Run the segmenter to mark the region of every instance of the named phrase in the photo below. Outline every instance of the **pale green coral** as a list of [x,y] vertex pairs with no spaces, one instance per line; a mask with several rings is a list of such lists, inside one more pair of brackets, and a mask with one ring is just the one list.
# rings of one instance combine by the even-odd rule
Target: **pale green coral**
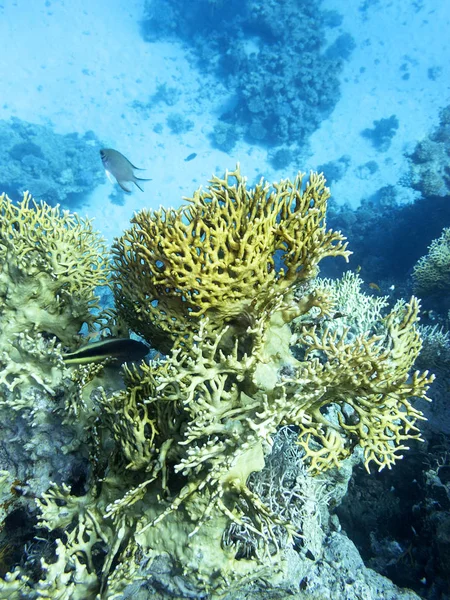
[[8,392],[0,401],[8,401],[15,409],[23,406],[26,386],[38,386],[52,396],[61,384],[63,371],[61,345],[72,346],[80,340],[79,331],[84,323],[92,327],[96,320],[92,309],[98,308],[95,287],[106,284],[108,272],[104,243],[92,227],[92,223],[57,207],[51,207],[44,203],[35,203],[26,191],[23,200],[15,205],[4,193],[0,198],[0,383]]
[[52,334],[65,343],[71,344],[84,321],[93,324],[94,318],[91,309],[97,307],[94,287],[106,284],[107,266],[105,258],[106,249],[100,237],[92,228],[92,223],[57,207],[51,207],[44,203],[35,203],[26,191],[23,200],[16,205],[4,193],[0,198],[0,309],[2,317],[2,334],[11,334],[23,332]]
[[416,264],[413,271],[414,292],[420,295],[427,295],[444,290],[448,291],[450,288],[450,228],[444,228],[441,236],[437,239],[433,240],[428,249],[428,254],[420,258]]
[[96,598],[96,593],[99,589],[96,575],[89,572],[87,567],[76,554],[76,547],[72,553],[70,543],[64,544],[61,539],[56,539],[56,561],[49,563],[42,559],[41,562],[42,576],[37,583],[18,569],[11,573],[7,574],[4,581],[0,579],[0,593],[5,594],[1,597],[16,600],[37,600],[41,599],[50,600],[86,600],[90,598]]

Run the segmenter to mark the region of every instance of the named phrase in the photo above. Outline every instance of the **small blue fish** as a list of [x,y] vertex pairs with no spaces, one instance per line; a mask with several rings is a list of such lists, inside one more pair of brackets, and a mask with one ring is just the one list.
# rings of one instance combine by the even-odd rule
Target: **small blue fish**
[[194,159],[195,157],[196,159],[197,153],[192,153],[188,155],[184,160],[186,162],[188,162]]

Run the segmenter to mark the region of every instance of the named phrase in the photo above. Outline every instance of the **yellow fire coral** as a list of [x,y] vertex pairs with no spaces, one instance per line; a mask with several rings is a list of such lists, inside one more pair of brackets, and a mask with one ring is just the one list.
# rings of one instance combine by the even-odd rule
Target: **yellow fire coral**
[[95,287],[106,283],[108,265],[105,256],[106,249],[99,235],[93,231],[91,222],[47,204],[34,202],[26,191],[23,200],[16,205],[4,194],[0,196],[0,364],[1,368],[0,381],[9,391],[30,381],[51,392],[55,382],[61,379],[61,355],[54,352],[55,344],[61,343],[69,346],[73,344],[83,323],[92,326],[96,318],[90,310],[96,307]]
[[0,311],[2,322],[2,334],[6,335],[10,326],[16,332],[55,334],[59,340],[70,344],[84,322],[92,323],[94,318],[89,309],[96,307],[95,286],[106,284],[107,262],[105,258],[106,248],[97,233],[93,231],[91,222],[47,204],[34,202],[29,193],[25,192],[23,200],[16,205],[4,194],[0,196]]
[[[132,220],[133,226],[113,246],[116,277],[115,297],[118,311],[132,329],[163,350],[168,348],[170,339],[179,344],[192,345],[192,337],[198,330],[200,318],[207,316],[209,331],[219,330],[226,322],[245,331],[252,315],[268,309],[295,284],[309,280],[316,275],[318,263],[326,256],[342,256],[347,260],[350,253],[346,249],[345,239],[340,233],[326,230],[325,214],[329,192],[323,176],[313,172],[307,182],[300,173],[293,182],[286,180],[272,186],[263,180],[253,189],[248,189],[238,167],[221,179],[214,176],[207,189],[195,192],[188,205],[177,210],[141,211]],[[283,268],[276,269],[276,259],[282,262]]]
[[[299,370],[300,380],[307,382],[308,398],[305,409],[312,417],[311,423],[300,429],[299,442],[304,448],[307,457],[311,458],[311,469],[316,472],[322,471],[334,464],[338,466],[341,459],[349,455],[350,450],[358,443],[363,449],[365,465],[368,471],[372,461],[382,470],[386,465],[389,469],[407,447],[403,443],[409,439],[420,439],[420,434],[415,422],[424,418],[421,412],[413,407],[407,398],[414,397],[426,398],[425,393],[433,379],[427,372],[421,373],[415,372],[410,378],[410,371],[420,351],[422,344],[416,325],[418,313],[418,301],[413,297],[408,305],[399,304],[384,320],[385,334],[369,336],[362,334],[349,342],[346,338],[348,330],[338,336],[327,327],[319,336],[314,328],[305,328],[297,340],[305,347],[306,360]],[[330,421],[322,411],[325,406],[339,406],[336,422]],[[302,388],[301,399],[303,405],[305,392]]]
[[[347,276],[341,286],[315,279],[320,261],[324,256],[349,256],[342,233],[325,230],[326,205],[329,194],[323,176],[312,173],[307,183],[301,175],[271,186],[263,182],[249,190],[238,169],[221,179],[215,177],[206,191],[197,191],[187,205],[177,210],[143,211],[134,218],[132,227],[114,246],[115,293],[120,317],[137,332],[164,349],[176,346],[166,358],[125,369],[125,384],[111,391],[111,379],[91,396],[101,409],[90,431],[92,485],[85,496],[73,496],[68,488],[54,488],[39,501],[43,528],[65,530],[65,541],[58,539],[56,566],[41,562],[45,573],[35,589],[70,589],[74,597],[93,598],[100,594],[115,598],[157,556],[169,557],[171,570],[184,574],[180,584],[192,595],[220,594],[243,581],[284,572],[282,548],[309,523],[286,523],[287,510],[273,498],[284,484],[284,474],[271,482],[264,498],[250,480],[266,467],[275,435],[285,426],[296,438],[297,461],[303,461],[314,475],[339,466],[359,445],[367,470],[373,462],[380,469],[391,466],[401,455],[409,439],[420,439],[417,422],[424,417],[410,402],[410,397],[424,398],[432,378],[426,373],[410,373],[422,345],[416,325],[419,306],[416,299],[399,303],[383,318],[384,302],[361,301],[360,280]],[[39,254],[51,233],[46,228],[42,243],[35,239],[18,257],[28,256],[44,265],[44,274],[52,274],[52,251]],[[239,556],[239,538],[244,534],[256,539],[249,554]],[[14,591],[27,577],[15,570],[3,587]],[[2,243],[13,259],[14,235],[21,219]],[[56,287],[57,307],[65,308],[66,293]],[[103,262],[94,262],[93,282],[103,271]],[[357,301],[362,307],[347,318],[346,311]],[[80,263],[92,256],[87,249],[77,256]],[[85,234],[90,247],[96,247],[95,239]],[[101,563],[98,548],[106,549]],[[289,503],[293,494],[280,495]],[[18,262],[23,274],[26,262]]]
[[[263,183],[248,191],[238,169],[221,179],[215,178],[206,192],[197,192],[187,207],[174,211],[142,212],[133,219],[134,227],[115,245],[116,293],[121,313],[133,328],[151,339],[152,333],[170,336],[178,344],[166,361],[144,366],[127,373],[127,389],[103,400],[104,415],[123,455],[125,468],[146,473],[146,480],[110,506],[108,516],[119,514],[143,499],[156,479],[169,498],[160,514],[141,526],[140,536],[183,505],[192,517],[194,532],[217,512],[241,526],[244,520],[255,531],[270,530],[270,523],[280,522],[246,485],[250,473],[262,469],[273,435],[281,425],[298,427],[298,444],[303,448],[305,461],[316,474],[339,464],[360,444],[367,469],[373,461],[380,469],[400,459],[406,440],[420,437],[415,423],[423,417],[407,399],[412,396],[424,397],[432,379],[427,373],[408,375],[422,346],[416,327],[418,304],[414,297],[409,304],[399,303],[384,320],[377,313],[377,334],[367,330],[349,336],[350,327],[334,327],[334,320],[327,317],[333,304],[327,287],[310,283],[323,256],[349,256],[342,234],[325,230],[325,209],[329,193],[322,175],[312,174],[305,187],[301,176],[270,187]],[[175,476],[182,490],[172,496],[169,485]],[[288,324],[296,316],[303,318],[294,333]],[[275,269],[276,252],[282,253],[283,268]],[[244,315],[241,331],[236,330],[235,319]]]
[[[298,361],[293,358],[281,370],[273,360],[268,367],[274,370],[274,384],[265,389],[258,373],[261,362],[264,332],[262,317],[253,331],[256,343],[251,354],[238,357],[237,345],[229,355],[220,351],[220,335],[213,343],[202,336],[207,324],[202,322],[196,345],[188,355],[179,349],[162,365],[143,365],[140,371],[129,372],[128,391],[119,393],[103,403],[111,429],[126,458],[128,469],[143,469],[151,474],[148,484],[161,474],[164,490],[169,479],[169,465],[185,478],[185,485],[161,516],[165,516],[200,493],[208,500],[198,527],[216,507],[238,523],[244,514],[258,515],[256,522],[274,519],[246,486],[248,475],[264,466],[264,448],[269,448],[271,437],[280,425],[294,425],[299,429],[298,441],[304,450],[306,462],[315,473],[340,465],[358,443],[362,448],[367,469],[373,461],[379,468],[390,467],[407,447],[404,442],[409,439],[421,439],[415,422],[424,417],[407,399],[412,396],[424,397],[432,379],[427,373],[408,375],[421,347],[420,337],[415,326],[418,304],[413,298],[408,305],[399,305],[385,320],[385,335],[360,335],[350,341],[346,336],[348,330],[338,337],[326,327],[321,331],[316,325],[304,328],[294,347],[304,352],[304,360]],[[120,509],[120,501],[112,513]]]

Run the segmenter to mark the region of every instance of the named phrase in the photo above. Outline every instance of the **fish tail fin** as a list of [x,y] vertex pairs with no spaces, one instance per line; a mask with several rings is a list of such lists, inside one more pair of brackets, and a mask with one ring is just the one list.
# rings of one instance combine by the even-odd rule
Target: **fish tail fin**
[[139,178],[135,177],[134,180],[135,185],[143,192],[144,192],[143,188],[140,186],[138,182],[152,181],[151,180],[153,179],[147,179]]

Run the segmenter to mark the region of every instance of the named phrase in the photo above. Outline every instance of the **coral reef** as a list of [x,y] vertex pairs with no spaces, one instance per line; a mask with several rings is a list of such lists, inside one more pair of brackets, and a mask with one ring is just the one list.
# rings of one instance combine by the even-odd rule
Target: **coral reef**
[[397,131],[399,124],[397,117],[394,115],[388,118],[383,118],[379,120],[375,120],[373,123],[374,127],[372,129],[368,128],[363,130],[361,133],[362,136],[371,141],[372,145],[380,152],[384,152],[388,150],[391,144],[391,142]]
[[214,147],[218,148],[224,152],[230,152],[235,146],[239,138],[236,128],[232,124],[221,121],[219,121],[214,127],[211,135],[211,139],[213,143]]
[[434,435],[441,434],[450,435],[450,405],[448,396],[450,387],[450,332],[441,325],[436,324],[432,325],[420,326],[420,331],[423,341],[423,348],[417,362],[417,367],[431,369],[437,377],[430,388],[430,392],[434,401],[423,410],[428,422],[424,423],[423,430],[425,434]]
[[52,205],[59,203],[68,209],[79,205],[84,195],[90,193],[95,186],[103,182],[104,176],[98,160],[98,152],[102,146],[91,131],[81,136],[75,133],[66,135],[56,134],[50,127],[28,123],[14,117],[9,120],[0,122],[0,190],[5,191],[16,201],[20,198],[26,186],[33,191],[34,196]]
[[444,228],[440,237],[432,241],[427,255],[420,258],[414,267],[412,276],[413,278],[415,294],[426,295],[450,290],[450,228]]
[[[288,144],[303,147],[311,133],[316,130],[323,118],[331,112],[339,98],[339,74],[354,45],[354,41],[349,34],[343,34],[327,49],[325,41],[329,29],[341,23],[332,13],[321,10],[320,2],[261,0],[232,1],[227,3],[198,0],[187,14],[179,0],[159,0],[145,3],[144,38],[150,41],[163,37],[177,37],[194,48],[197,65],[210,74],[219,77],[227,90],[233,90],[232,107],[223,110],[220,126],[215,128],[212,137],[216,146],[228,151],[233,147],[235,137],[243,135],[253,143],[274,146]],[[225,124],[230,124],[235,132],[225,130]]]
[[450,152],[450,105],[441,110],[439,120],[439,125],[431,131],[429,135],[422,140],[418,142],[413,152],[409,157],[411,166],[410,171],[411,185],[425,196],[448,196],[450,193],[450,169],[448,157]]
[[[361,267],[361,274],[366,282],[387,283],[384,293],[393,282],[397,288],[401,287],[404,294],[409,293],[405,287],[407,273],[412,269],[421,256],[425,254],[431,241],[441,235],[443,223],[450,222],[450,204],[448,196],[439,196],[418,198],[414,203],[402,203],[397,186],[384,186],[371,196],[362,201],[360,206],[355,209],[347,205],[339,205],[331,199],[328,212],[328,220],[331,226],[343,230],[352,242],[353,262]],[[340,276],[340,271],[327,264],[327,275]],[[429,210],[431,202],[434,210]]]
[[318,282],[319,287],[332,296],[335,308],[341,312],[346,317],[336,319],[332,326],[334,331],[339,330],[339,335],[345,334],[348,338],[355,339],[359,334],[378,333],[385,329],[382,319],[383,312],[389,305],[388,297],[382,296],[367,295],[362,290],[364,283],[358,274],[348,271],[339,280],[323,279]]
[[[251,190],[237,169],[194,193],[188,204],[177,210],[141,211],[113,248],[113,279],[118,329],[128,326],[168,354],[154,360],[124,367],[123,381],[96,365],[66,371],[52,328],[41,341],[51,356],[44,358],[60,381],[65,413],[51,411],[52,387],[34,419],[77,417],[87,467],[84,479],[75,485],[69,473],[37,496],[40,560],[27,556],[0,580],[0,593],[15,598],[60,597],[64,599],[125,598],[139,590],[160,597],[235,598],[241,589],[252,595],[258,585],[288,595],[305,589],[309,598],[324,591],[324,580],[334,591],[346,585],[346,598],[369,597],[376,586],[379,599],[395,592],[388,581],[366,570],[329,515],[327,502],[340,503],[354,462],[390,468],[402,455],[408,440],[421,439],[416,423],[424,417],[410,402],[410,397],[425,398],[432,375],[411,371],[422,344],[417,327],[418,301],[400,302],[384,317],[385,299],[365,296],[358,276],[349,273],[341,282],[318,279],[318,266],[323,257],[349,257],[344,236],[326,227],[327,200],[330,194],[322,175],[299,176],[270,185],[262,181]],[[84,222],[72,243],[88,241],[90,246],[77,259],[95,267],[81,269],[79,289],[90,290],[77,318],[88,324],[93,322],[91,288],[104,273],[103,250]],[[65,223],[64,231],[70,238],[74,216],[54,214],[48,206],[40,209]],[[28,236],[20,221],[8,230],[14,241]],[[43,331],[31,320],[30,343],[41,338]],[[54,255],[47,249],[40,262],[44,275]],[[52,234],[38,229],[37,253]],[[17,395],[28,394],[27,380],[16,383]],[[353,563],[358,563],[358,575],[348,584]],[[64,302],[64,294],[57,290],[52,305]],[[413,594],[396,590],[397,598],[414,598]],[[343,566],[342,577],[330,563]],[[17,210],[28,211],[27,198]]]
[[192,130],[194,126],[194,122],[188,119],[179,113],[172,113],[167,116],[166,122],[172,134],[182,134],[188,132]]
[[103,242],[93,230],[90,222],[42,203],[36,204],[26,192],[22,201],[15,205],[4,193],[0,198],[0,404],[2,434],[0,448],[1,468],[5,468],[33,489],[45,490],[49,481],[48,473],[53,471],[58,480],[65,473],[79,468],[80,458],[62,460],[54,451],[51,441],[59,440],[61,447],[70,446],[58,424],[61,419],[54,413],[58,408],[58,398],[70,403],[72,397],[80,394],[79,381],[70,378],[70,372],[63,366],[62,349],[76,346],[81,338],[79,332],[82,326],[92,329],[97,319],[92,312],[97,306],[96,287],[106,283],[107,267]]
[[318,166],[318,171],[323,173],[327,180],[328,184],[341,180],[350,166],[350,157],[347,155],[343,155],[337,160],[328,162],[324,164]]
[[[272,187],[262,180],[253,190],[248,190],[238,168],[221,179],[215,176],[206,191],[198,190],[190,201],[190,205],[177,210],[141,211],[132,219],[133,227],[114,243],[115,296],[118,313],[132,329],[163,350],[167,349],[168,339],[190,346],[203,317],[208,318],[208,331],[218,331],[226,324],[242,332],[261,311],[271,312],[272,305],[288,294],[294,285],[310,280],[316,275],[318,263],[327,256],[349,256],[343,236],[339,232],[325,231],[325,214],[329,191],[322,176],[313,173],[306,184],[301,174],[293,182],[286,180]],[[275,255],[282,260],[284,268],[278,271],[275,267]],[[315,303],[311,297],[305,303]]]
[[337,511],[342,526],[358,548],[366,565],[388,577],[398,585],[408,587],[424,598],[446,598],[450,592],[449,569],[449,559],[450,488],[449,477],[450,471],[448,438],[441,435],[430,435],[425,446],[413,447],[403,461],[394,469],[370,477],[362,470],[355,469],[347,494]]
[[95,320],[91,312],[96,306],[95,287],[106,284],[107,273],[106,248],[97,233],[93,231],[91,222],[43,203],[35,204],[29,193],[25,191],[22,201],[15,205],[5,194],[0,196],[0,256],[2,268],[0,279],[0,308],[2,336],[11,342],[19,333],[35,337],[39,334],[53,335],[67,346],[71,344],[85,321],[91,328]]
[[[355,209],[345,204],[338,204],[331,200],[328,213],[329,223],[335,228],[343,230],[352,241],[353,261],[362,268],[361,273],[365,281],[377,283],[385,292],[393,284],[405,294],[411,286],[406,276],[425,253],[430,242],[441,235],[443,224],[450,222],[450,209],[448,181],[449,177],[448,157],[450,152],[450,111],[447,106],[441,111],[439,125],[417,144],[414,151],[407,156],[409,165],[406,173],[401,175],[397,186],[383,186],[369,197],[363,199],[360,205]],[[376,163],[370,161],[358,168],[357,176],[363,179],[375,176],[378,168]],[[336,162],[319,166],[330,181],[338,179],[339,173]],[[403,202],[405,186],[409,194],[419,195],[415,190],[422,192],[413,202]],[[433,306],[431,297],[424,306],[442,311],[442,306]],[[326,275],[341,275],[333,266]]]

